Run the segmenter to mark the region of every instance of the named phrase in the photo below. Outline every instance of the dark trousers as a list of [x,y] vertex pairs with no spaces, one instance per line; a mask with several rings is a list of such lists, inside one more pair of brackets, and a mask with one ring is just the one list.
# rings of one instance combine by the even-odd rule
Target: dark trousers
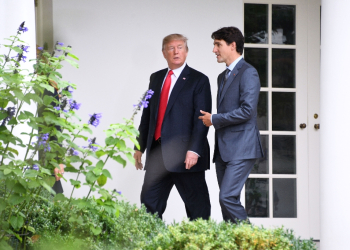
[[217,178],[220,190],[219,199],[220,204],[222,211],[224,221],[229,221],[235,223],[239,220],[243,220],[247,219],[247,214],[243,206],[241,205],[240,198],[241,191],[245,183],[256,160],[257,159],[250,159],[238,160],[226,162],[223,161],[220,155],[217,155],[215,162],[216,166]]
[[146,207],[148,212],[153,213],[158,213],[158,215],[161,219],[166,208],[167,202],[171,189],[175,185],[183,201],[184,201],[187,215],[190,220],[194,220],[198,218],[208,219],[210,215],[211,205],[210,206],[209,194],[205,178],[205,171],[184,173],[179,173],[169,172],[165,167],[161,152],[161,146],[158,142],[154,141],[149,155],[148,164],[141,193],[141,201]]

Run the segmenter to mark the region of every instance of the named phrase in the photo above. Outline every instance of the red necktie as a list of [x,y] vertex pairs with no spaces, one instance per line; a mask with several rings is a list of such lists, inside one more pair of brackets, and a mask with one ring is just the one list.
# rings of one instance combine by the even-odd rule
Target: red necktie
[[154,136],[157,141],[161,136],[161,132],[162,124],[164,117],[168,101],[169,92],[171,84],[171,75],[174,73],[172,72],[174,71],[170,70],[164,82],[163,87],[161,93],[159,105],[157,121],[156,125],[155,136]]

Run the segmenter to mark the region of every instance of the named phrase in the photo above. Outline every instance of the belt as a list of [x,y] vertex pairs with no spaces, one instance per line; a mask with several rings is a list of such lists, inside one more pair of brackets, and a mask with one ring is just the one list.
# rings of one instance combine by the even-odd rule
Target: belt
[[161,145],[161,137],[159,137],[159,138],[154,141]]

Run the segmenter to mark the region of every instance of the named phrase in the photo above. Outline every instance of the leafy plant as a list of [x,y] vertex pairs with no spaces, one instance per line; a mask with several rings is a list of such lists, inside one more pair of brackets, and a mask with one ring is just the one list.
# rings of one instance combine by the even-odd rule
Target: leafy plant
[[[14,235],[26,249],[26,244],[21,239],[31,241],[29,235],[35,233],[37,225],[30,223],[37,204],[49,200],[41,195],[44,189],[51,193],[54,197],[53,202],[60,202],[66,206],[62,211],[64,217],[68,217],[68,222],[77,225],[86,223],[80,215],[82,210],[90,208],[103,210],[105,216],[119,215],[119,207],[117,201],[120,194],[103,188],[108,179],[112,179],[110,172],[104,167],[109,158],[126,167],[126,160],[134,162],[132,155],[133,149],[127,146],[127,140],[139,147],[136,138],[138,133],[133,124],[133,119],[140,107],[147,107],[148,100],[153,95],[152,90],[147,91],[136,106],[132,117],[123,123],[111,124],[105,132],[106,136],[103,145],[99,145],[95,137],[89,138],[92,133],[90,126],[98,127],[102,114],[95,113],[83,124],[76,113],[81,104],[73,99],[72,93],[76,85],[64,80],[59,72],[65,62],[69,63],[74,67],[78,68],[78,57],[71,53],[72,47],[57,41],[54,52],[49,53],[41,47],[37,47],[37,58],[29,60],[33,65],[33,69],[30,73],[22,67],[24,63],[28,63],[26,54],[30,48],[19,38],[22,33],[28,31],[23,22],[19,27],[16,35],[9,38],[10,44],[2,45],[10,50],[7,55],[0,55],[0,188],[0,244],[5,245],[7,240]],[[77,178],[68,180],[74,186],[70,197],[55,193],[52,188],[56,180],[52,175],[55,168],[59,169],[61,164],[66,165],[65,171],[77,173]],[[73,199],[73,192],[82,185],[86,185],[90,188],[85,198],[79,199]],[[30,133],[23,132],[19,135],[14,133],[16,127],[25,125],[31,129]],[[95,235],[101,234],[102,230],[98,225],[91,225],[91,231]],[[87,142],[86,146],[80,147],[75,143],[77,138]],[[61,231],[64,223],[61,219],[56,229],[57,234]],[[20,148],[24,148],[25,152],[24,158],[19,155]],[[85,176],[85,182],[78,180],[81,175]],[[95,192],[96,197],[91,197],[91,192]],[[35,112],[31,111],[32,107],[36,107]],[[67,181],[62,175],[57,175]]]

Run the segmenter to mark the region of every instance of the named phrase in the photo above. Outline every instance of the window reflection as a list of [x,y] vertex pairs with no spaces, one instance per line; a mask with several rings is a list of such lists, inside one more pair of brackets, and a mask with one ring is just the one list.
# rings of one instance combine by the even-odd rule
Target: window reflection
[[246,43],[254,43],[267,44],[268,42],[268,4],[244,4],[244,35]]
[[269,217],[269,179],[267,178],[248,178],[246,182],[245,197],[246,202],[245,207],[247,213],[249,217]]
[[295,43],[295,6],[293,5],[272,5],[272,43],[275,44],[287,44],[294,45]]

